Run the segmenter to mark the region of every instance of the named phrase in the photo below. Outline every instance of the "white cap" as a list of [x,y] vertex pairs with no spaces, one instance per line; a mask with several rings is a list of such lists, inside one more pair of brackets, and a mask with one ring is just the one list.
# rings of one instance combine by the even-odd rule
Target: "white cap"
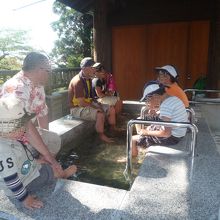
[[160,90],[160,86],[157,84],[151,84],[147,86],[144,90],[142,98],[139,100],[142,102],[145,100],[146,96],[153,94],[155,93],[153,92],[156,92],[159,88]]
[[101,67],[101,63],[96,63],[91,67],[98,68],[99,68],[100,65]]
[[3,121],[6,120],[8,121],[22,118],[25,115],[23,103],[18,99],[14,96],[12,95],[8,95],[10,96],[2,97],[0,99],[0,113],[1,111],[0,117],[0,121],[3,120]]
[[172,76],[175,78],[178,76],[176,69],[172,66],[170,65],[166,65],[161,67],[156,67],[155,70],[163,70],[167,72]]

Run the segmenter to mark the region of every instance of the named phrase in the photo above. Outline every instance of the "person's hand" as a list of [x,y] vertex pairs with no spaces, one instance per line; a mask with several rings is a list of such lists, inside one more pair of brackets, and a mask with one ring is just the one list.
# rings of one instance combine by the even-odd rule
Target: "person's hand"
[[36,198],[36,196],[30,195],[28,195],[26,199],[23,201],[23,206],[24,204],[25,208],[32,209],[30,210],[35,209],[37,208],[38,209],[43,207],[43,202]]
[[109,96],[113,96],[115,91],[108,91],[107,94]]
[[46,160],[53,168],[57,170],[57,172],[62,172],[62,170],[61,166],[57,161],[52,154],[47,154],[49,155],[44,156],[44,160]]
[[139,135],[148,135],[148,131],[146,129],[142,129],[139,131]]
[[48,155],[43,157],[45,161],[47,161],[56,172],[57,173],[60,175],[62,175],[63,171],[62,167],[61,166],[57,161],[52,154],[50,154]]

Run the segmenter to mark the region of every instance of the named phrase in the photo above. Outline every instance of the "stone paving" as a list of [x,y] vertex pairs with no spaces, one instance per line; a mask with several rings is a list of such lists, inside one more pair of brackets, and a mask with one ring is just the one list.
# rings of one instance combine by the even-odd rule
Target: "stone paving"
[[14,200],[9,200],[0,190],[0,219],[15,220],[37,219],[42,220],[57,220],[61,219],[70,220],[74,219],[85,220],[101,219],[106,220],[141,220],[147,219],[158,220],[163,219],[174,220],[178,219],[197,220],[219,220],[220,196],[220,156],[214,135],[210,133],[210,130],[205,119],[202,114],[197,114],[197,125],[199,129],[195,157],[193,158],[188,155],[187,138],[174,147],[155,146],[150,148],[142,165],[138,176],[129,191],[91,184],[66,180],[58,180],[58,182],[44,188],[39,194],[45,205],[43,209],[31,211],[25,209]]

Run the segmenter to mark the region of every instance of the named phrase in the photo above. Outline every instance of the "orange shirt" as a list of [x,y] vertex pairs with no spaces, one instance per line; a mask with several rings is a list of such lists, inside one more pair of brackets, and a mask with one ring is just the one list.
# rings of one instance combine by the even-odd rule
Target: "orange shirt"
[[165,89],[167,94],[171,96],[175,96],[179,98],[184,103],[185,107],[189,107],[189,102],[187,97],[185,93],[179,86],[177,83],[173,83],[173,84],[168,86],[170,87]]

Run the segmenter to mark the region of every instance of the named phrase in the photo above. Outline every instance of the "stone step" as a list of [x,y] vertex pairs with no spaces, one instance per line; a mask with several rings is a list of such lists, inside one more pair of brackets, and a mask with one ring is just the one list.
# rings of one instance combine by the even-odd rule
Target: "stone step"
[[0,210],[4,210],[4,212],[0,212],[0,219],[6,216],[6,214],[11,215],[11,218],[4,218],[10,220],[30,220],[34,219],[45,220],[57,220],[61,219],[70,220],[82,220],[110,219],[109,217],[119,208],[127,192],[128,191],[109,187],[74,181],[66,180],[59,180],[56,184],[46,188],[39,193],[37,197],[41,198],[44,203],[44,208],[32,211],[25,209],[16,201],[10,202],[7,197],[6,198],[1,190],[0,193],[0,200],[1,206]]
[[89,135],[95,131],[94,124],[94,122],[88,121],[83,120],[75,118],[70,115],[67,115],[49,123],[49,130],[54,132],[58,134],[61,138],[62,142],[62,146],[64,146],[69,143],[73,140],[76,142],[77,142],[77,140],[84,138],[88,135]]

